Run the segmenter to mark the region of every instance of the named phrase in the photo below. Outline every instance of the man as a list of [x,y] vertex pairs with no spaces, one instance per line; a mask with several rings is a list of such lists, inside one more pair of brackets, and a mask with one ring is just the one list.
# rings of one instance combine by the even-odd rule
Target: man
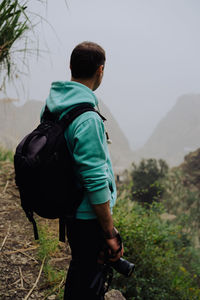
[[[99,256],[103,246],[105,244],[110,255],[110,260],[115,261],[119,259],[123,254],[123,250],[117,237],[117,231],[114,227],[112,217],[112,209],[116,200],[116,189],[112,167],[107,145],[106,136],[102,119],[98,114],[92,111],[88,111],[76,118],[69,126],[65,132],[66,140],[70,151],[75,161],[75,170],[77,177],[77,185],[84,187],[84,195],[81,203],[77,210],[76,219],[72,222],[68,222],[67,227],[67,234],[72,253],[72,259],[67,276],[64,299],[71,300],[76,300],[80,299],[89,300],[97,300],[104,299],[102,295],[97,296],[95,290],[90,287],[101,266]],[[97,44],[90,42],[84,42],[75,47],[71,55],[70,66],[72,78],[70,82],[53,82],[48,99],[47,100],[47,106],[51,112],[59,113],[61,117],[67,112],[73,108],[83,103],[89,103],[94,107],[98,107],[98,101],[93,92],[98,88],[101,83],[103,77],[105,62],[105,51]]]

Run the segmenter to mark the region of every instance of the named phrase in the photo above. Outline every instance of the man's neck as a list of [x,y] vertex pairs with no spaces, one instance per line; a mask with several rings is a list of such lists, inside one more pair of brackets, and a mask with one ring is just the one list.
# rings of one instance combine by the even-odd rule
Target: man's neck
[[94,84],[94,80],[92,79],[76,79],[72,77],[71,80],[72,81],[74,81],[82,84],[86,86],[92,90],[93,90]]

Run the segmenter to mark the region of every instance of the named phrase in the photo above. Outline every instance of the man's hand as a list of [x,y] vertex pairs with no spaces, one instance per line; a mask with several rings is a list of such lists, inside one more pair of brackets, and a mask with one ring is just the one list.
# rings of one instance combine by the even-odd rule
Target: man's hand
[[120,244],[117,238],[114,238],[110,239],[105,239],[105,240],[107,247],[103,250],[100,253],[98,259],[98,263],[102,264],[108,261],[114,262],[120,259],[123,255],[124,250],[122,242],[120,246]]
[[121,257],[123,256],[124,248],[123,249],[123,244],[120,245],[119,241],[117,237],[110,239],[106,239],[106,242],[109,248],[108,247],[109,260],[113,262],[117,261]]
[[[109,200],[105,203],[97,205],[93,205],[93,208],[97,216],[99,222],[101,226],[104,233],[104,235],[105,241],[108,247],[108,255],[109,260],[113,262],[118,260],[123,254],[124,249],[122,244],[119,238],[118,237],[118,232],[114,226],[113,223],[112,215],[111,215],[110,211]],[[99,261],[103,261],[106,255],[102,253],[102,256],[100,253],[100,257]]]

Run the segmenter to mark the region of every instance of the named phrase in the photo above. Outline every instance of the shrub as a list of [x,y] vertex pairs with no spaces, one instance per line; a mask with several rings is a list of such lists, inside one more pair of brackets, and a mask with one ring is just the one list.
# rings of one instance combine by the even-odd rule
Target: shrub
[[[120,289],[125,296],[127,300],[139,299],[158,300],[164,299],[179,300],[200,299],[200,291],[197,284],[197,280],[200,275],[199,269],[197,266],[197,260],[199,264],[199,254],[197,259],[190,249],[190,241],[186,235],[179,226],[174,225],[162,219],[161,216],[164,211],[161,204],[155,203],[147,210],[137,203],[133,203],[131,208],[130,201],[126,198],[118,200],[114,215],[115,223],[123,238],[125,250],[125,258],[131,262],[135,263],[136,267],[135,273],[128,279],[123,277],[122,275],[116,274],[113,283],[113,287]],[[194,266],[190,270],[188,266],[192,262]],[[198,270],[198,275],[193,272]]]
[[137,201],[143,204],[146,204],[147,207],[155,201],[159,201],[164,191],[164,187],[160,181],[160,179],[164,178],[168,171],[168,167],[165,161],[163,160],[149,159],[145,160],[143,159],[138,166],[133,163],[133,170],[131,174],[132,182],[132,199]]
[[[6,75],[3,79],[3,82],[0,82],[1,88],[5,84],[5,80],[6,76],[11,77],[11,68],[13,65],[12,53],[11,48],[14,52],[13,44],[23,36],[25,31],[28,29],[27,24],[27,19],[25,11],[26,7],[25,5],[20,5],[20,0],[3,0],[0,4],[0,68],[1,72],[6,69]],[[20,50],[24,52],[26,50]]]
[[200,231],[200,203],[199,198],[200,195],[199,190],[199,186],[188,182],[189,182],[188,177],[187,179],[188,174],[186,174],[180,169],[174,167],[168,174],[164,181],[165,187],[165,191],[163,195],[163,202],[166,207],[169,213],[176,215],[176,223],[178,222],[184,226],[184,230],[191,234],[199,247],[200,241],[199,235]]

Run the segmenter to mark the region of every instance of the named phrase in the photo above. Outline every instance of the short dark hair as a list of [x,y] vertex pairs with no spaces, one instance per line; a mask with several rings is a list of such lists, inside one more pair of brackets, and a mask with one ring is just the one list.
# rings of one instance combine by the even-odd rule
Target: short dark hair
[[94,75],[99,66],[105,64],[105,52],[103,48],[97,44],[92,42],[86,42],[88,41],[80,43],[76,46],[72,52],[70,62],[72,77],[77,78],[86,78],[84,79],[90,78]]

